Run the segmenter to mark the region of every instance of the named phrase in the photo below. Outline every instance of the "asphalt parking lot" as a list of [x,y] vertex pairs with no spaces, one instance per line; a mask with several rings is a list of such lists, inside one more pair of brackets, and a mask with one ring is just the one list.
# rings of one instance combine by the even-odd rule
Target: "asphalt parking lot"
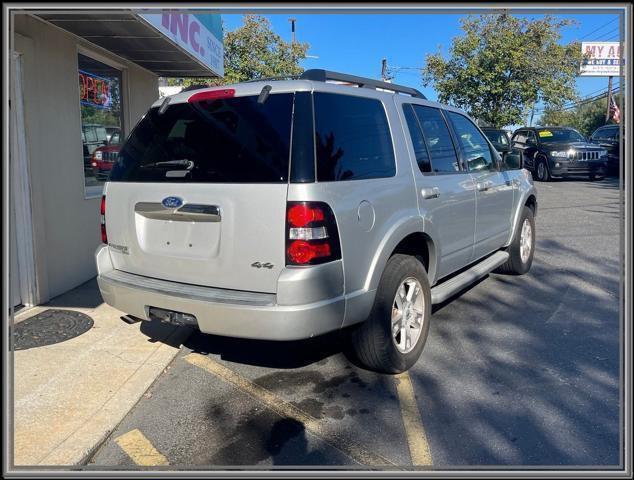
[[600,181],[568,180],[537,185],[539,196],[536,255],[531,272],[521,278],[493,274],[449,302],[434,309],[429,337],[420,361],[404,376],[379,375],[359,368],[347,357],[340,335],[332,335],[304,342],[280,343],[237,340],[192,333],[177,357],[89,460],[85,468],[132,468],[136,465],[179,468],[300,466],[363,468],[442,468],[476,466],[590,466],[617,467],[620,461],[619,425],[620,407],[620,222],[622,206],[617,178]]

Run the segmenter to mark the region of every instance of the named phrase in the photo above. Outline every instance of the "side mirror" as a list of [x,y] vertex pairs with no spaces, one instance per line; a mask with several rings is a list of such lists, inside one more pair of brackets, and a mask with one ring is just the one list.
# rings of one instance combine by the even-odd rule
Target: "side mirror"
[[508,169],[513,170],[522,169],[523,165],[522,156],[518,153],[514,153],[508,152],[503,157],[503,162]]

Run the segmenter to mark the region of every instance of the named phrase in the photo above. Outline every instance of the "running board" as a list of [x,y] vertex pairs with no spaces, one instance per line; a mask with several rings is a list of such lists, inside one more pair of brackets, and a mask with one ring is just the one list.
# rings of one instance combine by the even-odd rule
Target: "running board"
[[436,286],[431,289],[431,296],[432,304],[442,303],[454,294],[460,291],[482,277],[486,275],[501,265],[509,258],[509,254],[504,251],[498,251],[460,274]]

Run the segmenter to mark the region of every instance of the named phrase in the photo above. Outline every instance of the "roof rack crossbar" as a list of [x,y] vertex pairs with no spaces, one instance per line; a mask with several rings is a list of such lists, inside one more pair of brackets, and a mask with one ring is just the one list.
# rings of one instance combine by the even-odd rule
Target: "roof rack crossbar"
[[396,84],[381,81],[352,75],[320,69],[311,69],[305,71],[299,78],[304,80],[308,80],[325,82],[328,80],[338,81],[358,85],[359,87],[376,89],[378,88],[410,95],[417,98],[426,99],[426,97],[418,90],[414,88]]

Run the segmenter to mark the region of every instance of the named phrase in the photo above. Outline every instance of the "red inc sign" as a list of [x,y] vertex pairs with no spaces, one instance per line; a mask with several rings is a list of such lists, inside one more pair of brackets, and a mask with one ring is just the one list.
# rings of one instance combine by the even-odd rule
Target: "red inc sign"
[[111,81],[105,78],[97,76],[85,71],[79,70],[80,101],[82,104],[99,108],[111,108],[112,101],[111,90]]

